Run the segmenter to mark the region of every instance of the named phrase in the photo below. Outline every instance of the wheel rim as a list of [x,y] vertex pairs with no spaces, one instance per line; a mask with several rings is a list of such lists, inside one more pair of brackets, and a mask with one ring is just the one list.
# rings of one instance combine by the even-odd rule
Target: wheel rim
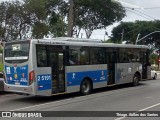
[[155,73],[154,79],[158,78],[157,77],[157,75]]
[[85,81],[82,86],[84,92],[87,93],[89,91],[90,87],[89,82],[87,81]]
[[134,78],[134,85],[137,85],[139,80],[139,79],[136,75]]

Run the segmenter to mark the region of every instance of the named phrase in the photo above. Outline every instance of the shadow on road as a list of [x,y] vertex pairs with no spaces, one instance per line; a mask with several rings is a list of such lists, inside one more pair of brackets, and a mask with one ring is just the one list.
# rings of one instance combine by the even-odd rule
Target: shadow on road
[[[27,103],[36,104],[42,104],[48,102],[52,102],[56,101],[63,100],[71,98],[73,98],[73,99],[80,96],[80,94],[78,93],[69,93],[71,94],[56,95],[49,97],[39,96],[35,96],[27,95],[29,96],[24,95],[20,95],[21,97],[16,98],[13,100],[12,101]],[[132,87],[132,85],[130,84],[126,84],[122,85],[119,85],[110,87],[102,88],[97,89],[93,90],[91,94],[102,93],[102,92],[106,92],[110,91],[115,90],[126,88]],[[139,86],[143,86],[148,84],[142,83],[140,83]]]

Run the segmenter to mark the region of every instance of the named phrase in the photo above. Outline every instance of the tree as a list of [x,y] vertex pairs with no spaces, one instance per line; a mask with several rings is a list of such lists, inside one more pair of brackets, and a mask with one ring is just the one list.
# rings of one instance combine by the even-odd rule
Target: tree
[[[125,11],[123,7],[119,4],[117,3],[111,2],[111,0],[73,0],[74,3],[73,12],[73,35],[79,36],[80,30],[83,29],[86,31],[87,37],[88,38],[90,37],[93,31],[93,30],[105,28],[109,25],[110,25],[121,20],[125,15]],[[64,20],[67,18],[69,9],[69,6],[66,0],[48,0],[47,3],[48,13],[50,13],[50,24],[53,25],[54,30],[55,32],[55,28],[64,28],[62,29],[63,31],[65,27],[66,28],[65,24],[62,22],[66,22]],[[59,26],[54,28],[54,25],[57,26],[57,25]],[[56,24],[57,22],[62,24]],[[57,19],[60,18],[62,19]]]
[[[111,39],[113,42],[117,42],[121,41],[122,35],[122,31],[124,31],[123,34],[123,39],[124,41],[128,41],[130,43],[135,43],[139,33],[139,37],[138,39],[142,38],[147,35],[155,31],[156,31],[160,30],[160,21],[136,21],[134,22],[121,22],[117,27],[113,28],[112,32],[112,36]],[[147,44],[145,45],[151,44],[157,46],[155,47],[159,47],[160,45],[159,39],[160,37],[160,33],[157,32],[157,33],[152,34],[149,36],[138,42],[138,44]]]
[[[1,38],[2,38],[8,41],[10,40],[17,39],[22,39],[30,37],[35,38],[42,38],[50,32],[56,37],[62,36],[66,36],[67,32],[67,22],[69,7],[68,1],[64,0],[23,0],[17,1],[19,0],[15,0],[13,1],[9,1],[1,2],[0,5],[0,32]],[[93,30],[105,28],[109,25],[113,24],[113,23],[121,20],[125,15],[125,11],[123,7],[119,4],[111,2],[111,0],[74,0],[74,15],[73,26],[74,24],[73,31],[74,35],[79,36],[79,34],[81,29],[85,30],[88,38],[90,37],[93,31]]]
[[90,38],[91,34],[92,34],[93,30],[105,28],[110,25],[121,20],[125,15],[125,11],[121,4],[116,3],[109,0],[77,0],[73,2],[75,2],[75,6],[74,23],[74,27],[78,27],[80,31],[80,29],[84,29],[86,32],[87,38]]
[[[46,19],[47,16],[45,10],[45,4],[44,0],[28,0],[20,1],[16,0],[14,1],[6,1],[1,3],[0,6],[0,11],[1,11],[0,15],[0,19],[2,31],[1,37],[6,40],[8,41],[9,40],[22,39],[27,38],[32,36],[31,31],[33,29],[33,25],[38,22],[40,23],[44,23]],[[41,32],[40,34],[42,34]]]
[[49,27],[44,23],[37,22],[33,25],[32,34],[32,38],[39,39],[43,38],[43,37],[48,35]]
[[48,22],[50,27],[48,28],[50,28],[50,32],[52,33],[54,37],[57,37],[66,36],[67,30],[67,25],[66,21],[68,12],[68,3],[64,0],[46,0],[46,9],[48,17]]
[[119,26],[118,24],[118,26],[113,28],[112,33],[112,35],[111,40],[115,43],[122,42],[122,37],[123,35],[123,40],[132,42],[132,38],[131,35],[136,31],[132,28],[134,28],[134,24],[131,22],[121,22]]

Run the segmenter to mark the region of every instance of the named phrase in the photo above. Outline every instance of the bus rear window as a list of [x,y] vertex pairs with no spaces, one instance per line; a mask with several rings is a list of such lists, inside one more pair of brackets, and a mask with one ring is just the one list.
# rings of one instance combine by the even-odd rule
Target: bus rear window
[[14,62],[18,62],[19,63],[24,62],[28,60],[29,52],[29,41],[24,42],[24,41],[22,42],[10,43],[6,43],[5,48],[5,53],[4,57],[5,61],[10,63]]

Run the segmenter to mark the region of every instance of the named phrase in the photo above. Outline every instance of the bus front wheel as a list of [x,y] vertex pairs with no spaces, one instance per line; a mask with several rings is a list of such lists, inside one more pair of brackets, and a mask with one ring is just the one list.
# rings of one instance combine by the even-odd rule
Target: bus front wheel
[[87,79],[84,79],[81,84],[80,89],[81,96],[82,95],[87,95],[91,93],[92,87],[91,81]]
[[137,74],[136,73],[133,77],[133,86],[137,86],[138,85],[140,80],[140,76]]

